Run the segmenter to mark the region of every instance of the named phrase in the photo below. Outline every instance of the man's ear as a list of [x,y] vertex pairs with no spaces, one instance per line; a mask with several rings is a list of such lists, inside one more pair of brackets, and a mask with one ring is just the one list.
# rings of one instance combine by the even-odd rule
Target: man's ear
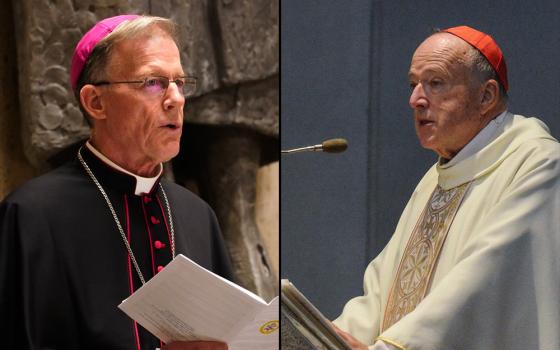
[[105,105],[104,105],[100,89],[93,85],[87,84],[80,89],[80,100],[83,107],[87,112],[94,120],[98,120],[105,119],[106,117]]
[[500,100],[500,94],[499,85],[497,81],[493,79],[490,79],[483,84],[483,88],[481,92],[480,100],[481,106],[481,114],[486,115],[490,111],[494,109],[498,104]]

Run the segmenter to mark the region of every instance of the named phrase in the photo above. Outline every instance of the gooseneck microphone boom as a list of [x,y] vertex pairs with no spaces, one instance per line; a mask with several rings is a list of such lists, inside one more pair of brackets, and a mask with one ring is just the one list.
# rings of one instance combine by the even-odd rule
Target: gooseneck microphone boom
[[305,152],[317,152],[338,153],[343,152],[347,149],[348,145],[347,140],[340,138],[336,138],[334,139],[329,139],[324,141],[320,144],[298,148],[286,150],[282,150],[280,154],[287,154]]

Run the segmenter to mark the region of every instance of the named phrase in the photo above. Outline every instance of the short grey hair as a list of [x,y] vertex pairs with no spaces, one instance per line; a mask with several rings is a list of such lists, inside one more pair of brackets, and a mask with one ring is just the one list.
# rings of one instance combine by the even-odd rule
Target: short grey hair
[[471,46],[469,51],[467,53],[467,64],[473,73],[476,78],[478,78],[478,82],[482,83],[492,79],[498,83],[499,87],[499,93],[501,98],[506,102],[508,97],[507,92],[504,87],[496,72],[482,53],[475,48]]
[[130,20],[124,21],[120,24],[109,34],[104,39],[100,40],[90,54],[85,63],[74,90],[74,94],[82,111],[91,126],[91,122],[88,114],[82,106],[80,98],[80,91],[84,85],[92,83],[102,79],[102,76],[105,72],[115,44],[123,40],[131,39],[150,32],[151,27],[156,27],[162,30],[170,36],[179,48],[178,31],[178,27],[176,23],[170,19],[154,16],[142,16]]

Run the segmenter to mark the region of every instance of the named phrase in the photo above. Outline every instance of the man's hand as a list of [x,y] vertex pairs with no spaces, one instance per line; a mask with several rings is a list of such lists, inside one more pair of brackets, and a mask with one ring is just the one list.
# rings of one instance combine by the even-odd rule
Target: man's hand
[[335,330],[352,348],[356,350],[368,350],[368,347],[356,339],[351,335],[350,334],[345,332],[340,329],[335,325],[331,323]]
[[188,341],[190,342],[176,341],[178,342],[173,342],[164,346],[162,350],[228,350],[227,344],[221,342],[209,341]]

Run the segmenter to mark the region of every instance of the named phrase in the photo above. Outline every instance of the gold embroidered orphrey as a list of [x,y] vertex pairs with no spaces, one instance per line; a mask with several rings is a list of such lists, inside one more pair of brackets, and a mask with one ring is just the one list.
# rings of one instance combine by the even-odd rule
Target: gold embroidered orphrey
[[435,269],[440,252],[456,213],[470,184],[469,182],[446,191],[438,185],[432,194],[428,203],[414,229],[403,254],[388,299],[381,331],[385,330],[415,309],[418,304],[425,296],[431,280],[431,276]]

